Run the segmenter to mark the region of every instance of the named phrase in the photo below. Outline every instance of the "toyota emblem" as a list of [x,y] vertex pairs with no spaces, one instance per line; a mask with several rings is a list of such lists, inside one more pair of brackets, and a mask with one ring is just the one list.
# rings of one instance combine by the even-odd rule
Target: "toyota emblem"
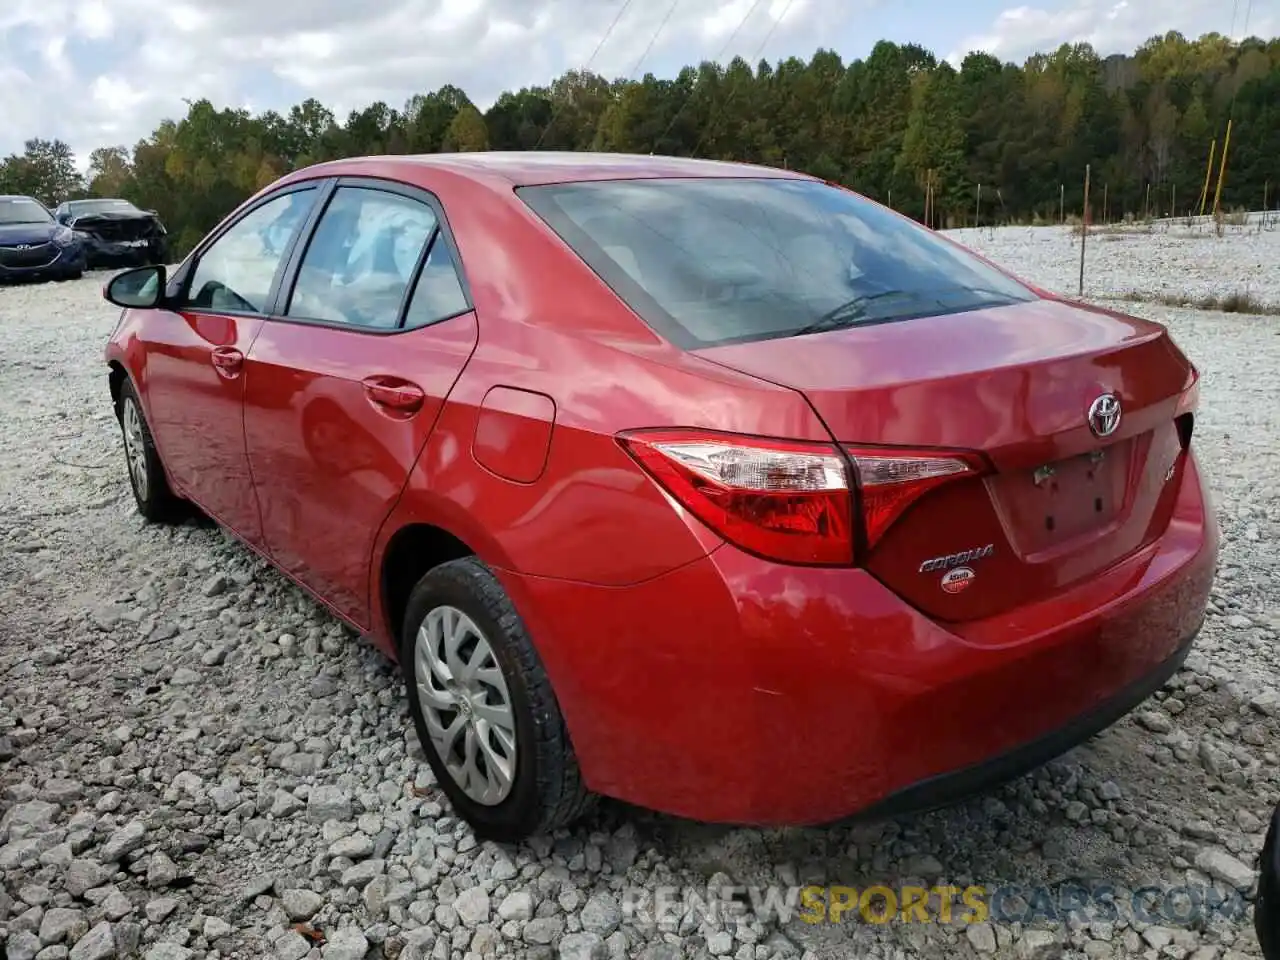
[[1116,396],[1108,393],[1097,397],[1090,406],[1088,413],[1088,424],[1093,434],[1100,438],[1111,436],[1118,428],[1121,418],[1121,404]]

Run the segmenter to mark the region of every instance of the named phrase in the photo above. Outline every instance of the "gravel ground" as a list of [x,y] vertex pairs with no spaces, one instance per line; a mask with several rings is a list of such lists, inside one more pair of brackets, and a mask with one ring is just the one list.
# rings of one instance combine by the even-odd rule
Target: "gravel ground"
[[[1208,621],[1186,669],[1136,714],[1042,771],[956,808],[880,824],[772,832],[706,827],[607,804],[581,829],[512,849],[477,842],[445,806],[411,735],[397,676],[386,662],[245,550],[211,527],[149,528],[134,514],[100,354],[116,313],[99,299],[102,278],[0,289],[0,485],[0,959],[237,958],[547,958],[814,957],[1161,957],[1221,960],[1258,955],[1247,909],[1231,910],[1233,890],[1248,896],[1264,817],[1280,796],[1280,655],[1277,650],[1280,549],[1276,320],[1149,307],[1134,309],[1166,322],[1205,375],[1198,444],[1224,523],[1222,570]],[[939,920],[936,903],[927,922],[814,924],[786,911],[745,916],[709,907],[727,885],[795,887],[805,883],[864,886],[1014,884],[1024,893],[982,923]],[[1223,241],[1125,242],[1127,257],[1098,260],[1113,293],[1139,284],[1261,283],[1262,239],[1246,234]],[[986,234],[982,247],[1030,278],[1061,288],[1073,275],[1063,236],[1014,230]],[[1112,896],[1064,918],[1036,889],[1073,878],[1110,884]],[[1213,890],[1226,909],[1193,911],[1168,890]],[[1131,891],[1151,887],[1164,911],[1133,910]],[[670,897],[661,912],[635,900],[639,890]],[[1182,252],[1210,251],[1210,265],[1190,267]]]
[[[1182,221],[1158,221],[1152,225],[1109,226],[1092,231],[1085,245],[1085,296],[1090,297],[1123,297],[1135,295],[1146,298],[1184,297],[1187,304],[1195,305],[1204,298],[1245,294],[1270,307],[1280,307],[1280,274],[1273,265],[1280,263],[1280,217],[1273,213],[1262,230],[1262,214],[1253,214],[1248,225],[1224,227],[1224,238],[1217,237],[1212,224],[1200,220],[1189,227]],[[1075,296],[1079,289],[1079,235],[1064,227],[1015,227],[990,230],[955,230],[949,235],[1000,263],[1011,266],[1027,278],[1057,292]]]

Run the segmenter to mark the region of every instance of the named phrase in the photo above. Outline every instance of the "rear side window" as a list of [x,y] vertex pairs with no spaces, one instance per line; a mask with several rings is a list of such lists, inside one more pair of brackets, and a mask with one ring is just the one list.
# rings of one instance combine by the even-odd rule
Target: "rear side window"
[[392,330],[398,325],[401,306],[423,250],[439,226],[434,212],[427,204],[395,193],[360,187],[339,187],[324,212],[304,256],[286,312],[286,316]]
[[823,183],[808,180],[707,178],[585,182],[520,188],[519,195],[636,313],[666,339],[685,349],[790,336],[856,325],[909,319],[1035,300],[1033,292],[928,230],[864,198]]
[[426,256],[418,280],[407,309],[404,326],[411,329],[422,327],[453,317],[469,309],[453,258],[441,232],[437,230]]

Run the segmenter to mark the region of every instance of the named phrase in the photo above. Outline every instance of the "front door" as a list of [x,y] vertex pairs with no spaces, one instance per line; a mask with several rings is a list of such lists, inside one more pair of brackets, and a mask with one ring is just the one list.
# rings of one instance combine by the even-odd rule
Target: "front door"
[[145,324],[146,353],[145,388],[147,412],[157,447],[177,487],[209,514],[255,546],[262,543],[261,521],[250,476],[243,429],[244,359],[261,330],[291,236],[298,231],[315,199],[318,189],[311,187],[275,195],[247,211],[188,264],[189,279],[175,309],[154,311]]
[[442,406],[477,342],[476,321],[455,267],[452,245],[433,199],[414,190],[340,180],[306,247],[292,258],[299,263],[291,291],[281,297],[280,315],[267,320],[248,353],[245,427],[248,456],[261,509],[265,542],[275,560],[357,626],[369,626],[368,565],[377,533],[397,501]]

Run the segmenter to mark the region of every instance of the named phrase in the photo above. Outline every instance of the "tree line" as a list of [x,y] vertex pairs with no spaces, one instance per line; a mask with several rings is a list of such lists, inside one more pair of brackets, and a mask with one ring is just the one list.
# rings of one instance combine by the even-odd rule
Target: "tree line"
[[1084,166],[1091,165],[1091,209],[1094,220],[1187,213],[1198,208],[1212,149],[1220,162],[1229,118],[1232,124],[1222,202],[1228,208],[1272,206],[1280,175],[1280,39],[1232,41],[1216,33],[1190,40],[1175,31],[1148,41],[1130,55],[1101,56],[1088,44],[1065,45],[1016,65],[984,53],[970,53],[957,69],[920,46],[882,41],[864,58],[845,63],[837,52],[821,48],[807,61],[704,63],[683,69],[675,78],[609,79],[589,71],[569,71],[548,86],[503,93],[484,113],[455,85],[414,96],[399,110],[379,101],[342,119],[313,98],[282,112],[217,108],[208,100],[192,102],[184,118],[166,121],[136,145],[98,147],[89,158],[87,177],[80,175],[68,144],[36,138],[0,163],[0,192],[31,194],[49,204],[80,196],[120,196],[161,214],[181,255],[243,199],[290,170],[320,161],[355,155],[492,150],[592,150],[696,156],[785,166],[847,185],[904,213],[940,226],[1003,222],[1051,222],[1082,208]]

